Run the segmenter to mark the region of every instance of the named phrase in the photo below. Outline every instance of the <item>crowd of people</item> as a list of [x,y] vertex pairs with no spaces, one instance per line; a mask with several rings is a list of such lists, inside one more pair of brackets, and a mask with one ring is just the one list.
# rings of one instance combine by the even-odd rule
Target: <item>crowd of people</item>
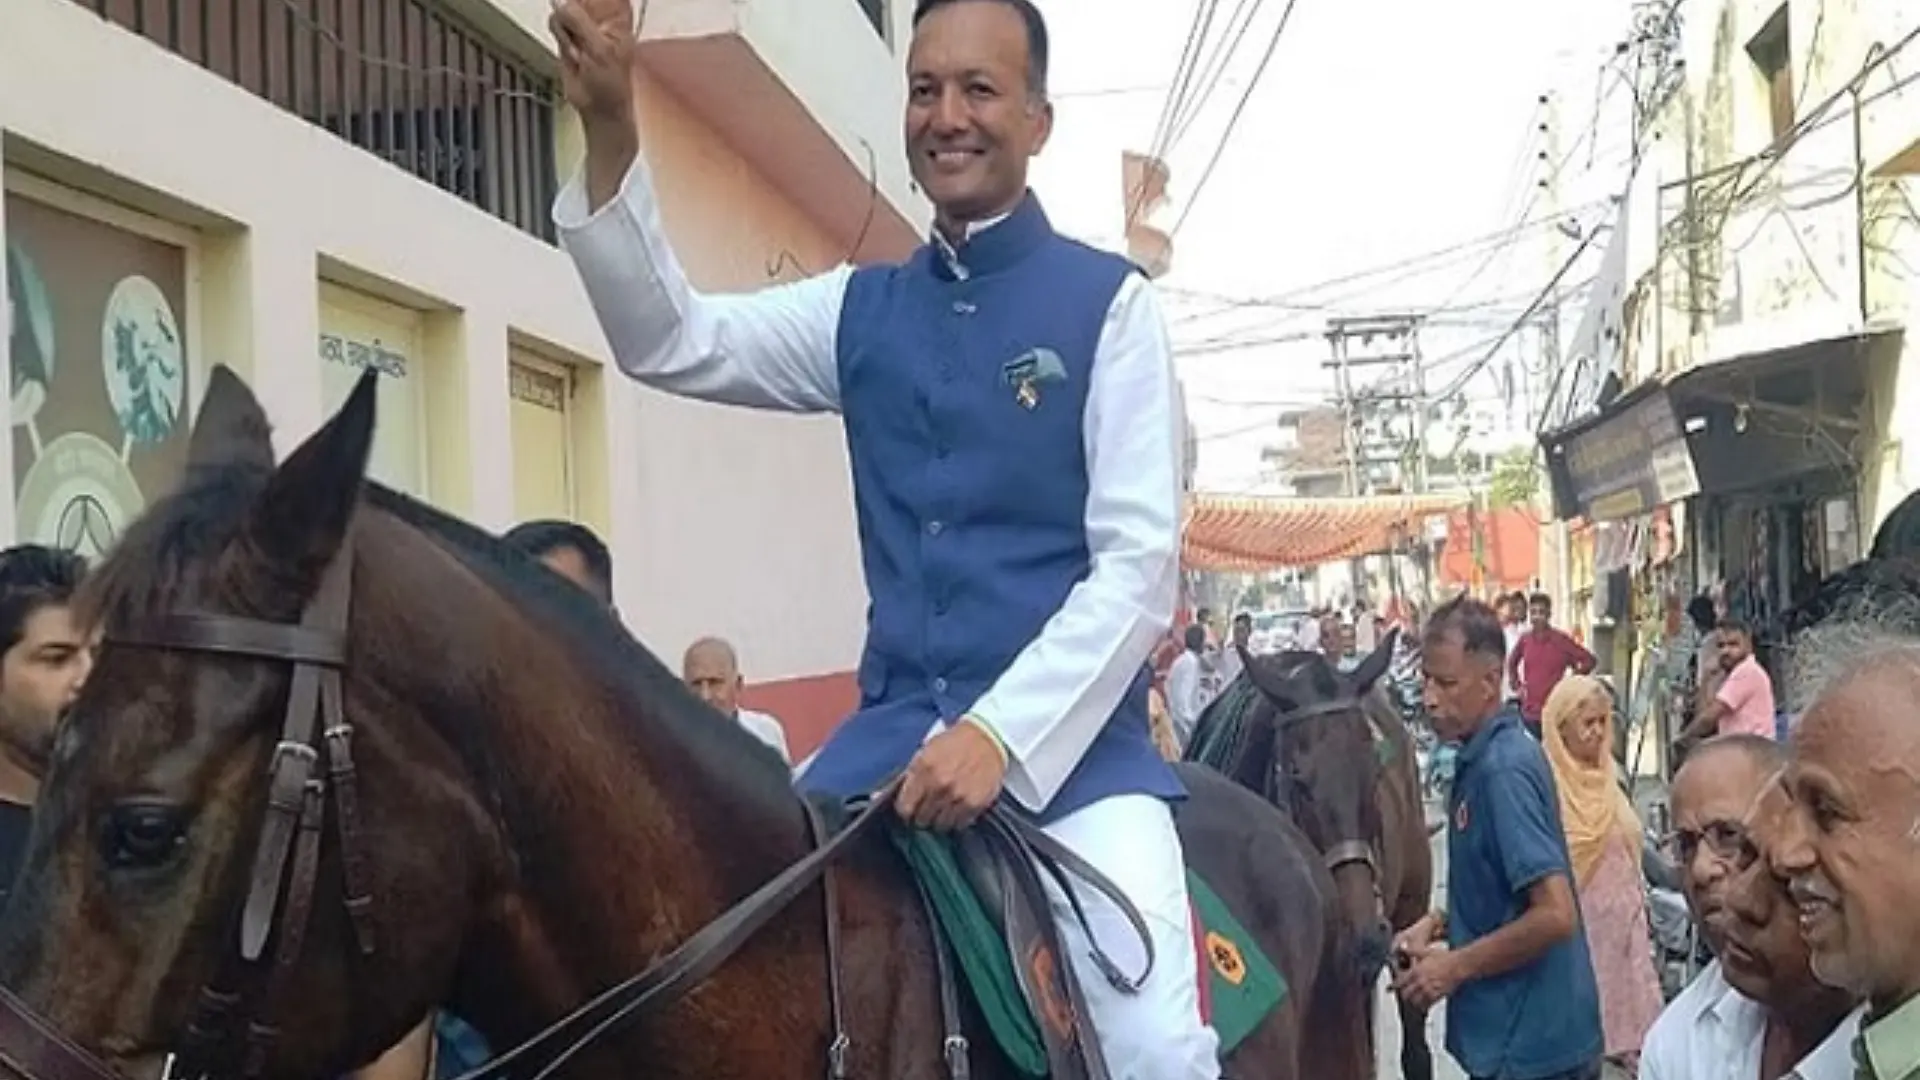
[[[1779,738],[1773,678],[1754,659],[1750,628],[1719,615],[1705,599],[1691,606],[1695,676],[1678,746],[1686,753],[1671,786],[1672,832],[1660,840],[1663,853],[1679,870],[1688,907],[1715,959],[1665,1006],[1650,958],[1641,869],[1643,827],[1614,756],[1614,696],[1596,677],[1531,658],[1553,677],[1534,718],[1526,712],[1527,635],[1541,633],[1545,613],[1536,606],[1516,642],[1514,606],[1459,598],[1437,609],[1421,637],[1427,710],[1438,734],[1462,745],[1459,772],[1445,810],[1450,875],[1444,907],[1399,935],[1394,989],[1424,1006],[1447,1000],[1447,1048],[1471,1077],[1586,1080],[1606,1070],[1660,1080],[1916,1080],[1920,1072],[1920,735],[1893,704],[1920,689],[1920,618],[1838,621],[1803,632],[1783,656],[1789,697],[1802,707],[1786,741]],[[1589,654],[1542,634],[1541,651],[1572,668],[1591,667]]]

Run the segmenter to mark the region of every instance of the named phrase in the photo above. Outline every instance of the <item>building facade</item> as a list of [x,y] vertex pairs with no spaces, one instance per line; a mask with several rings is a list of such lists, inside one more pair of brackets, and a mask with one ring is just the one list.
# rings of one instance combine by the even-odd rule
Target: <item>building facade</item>
[[[782,716],[801,754],[848,708],[865,607],[841,433],[834,419],[773,416],[685,403],[638,387],[616,372],[571,264],[555,245],[548,206],[580,156],[578,125],[561,101],[544,0],[180,0],[9,0],[0,13],[0,222],[10,316],[0,353],[11,374],[13,438],[0,444],[0,535],[102,550],[145,504],[178,480],[190,417],[213,362],[238,368],[268,407],[282,454],[320,424],[366,366],[384,374],[372,475],[493,530],[533,517],[577,518],[608,538],[615,556],[617,601],[631,628],[670,663],[693,637],[719,633],[739,645],[754,704]],[[641,126],[668,230],[698,287],[747,290],[854,260],[900,257],[914,246],[928,221],[897,146],[909,4],[896,0],[651,0],[640,46]]]
[[1920,444],[1905,437],[1920,426],[1920,364],[1907,326],[1920,276],[1920,224],[1913,176],[1920,165],[1920,90],[1909,75],[1920,53],[1920,5],[1909,0],[1720,0],[1687,8],[1675,35],[1685,62],[1675,90],[1648,100],[1641,166],[1624,196],[1605,258],[1595,298],[1611,310],[1590,313],[1575,358],[1592,366],[1574,376],[1591,401],[1584,414],[1543,438],[1559,515],[1592,523],[1577,534],[1575,583],[1599,616],[1625,629],[1614,655],[1642,652],[1649,671],[1691,593],[1709,591],[1770,638],[1781,615],[1825,577],[1867,554],[1874,534],[1920,484]]

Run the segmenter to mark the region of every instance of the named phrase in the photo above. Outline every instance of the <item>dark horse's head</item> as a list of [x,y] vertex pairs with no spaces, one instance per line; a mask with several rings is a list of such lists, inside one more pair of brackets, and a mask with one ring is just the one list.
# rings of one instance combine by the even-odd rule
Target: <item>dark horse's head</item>
[[[151,1075],[173,1053],[187,1075],[336,1076],[374,1058],[445,1001],[503,1045],[631,970],[780,866],[763,848],[801,845],[803,825],[778,762],[732,725],[694,723],[697,703],[587,595],[474,529],[363,480],[376,414],[371,374],[327,424],[276,466],[265,415],[249,390],[224,367],[208,382],[181,488],[152,505],[83,588],[78,610],[104,636],[97,666],[57,736],[21,876],[0,919],[0,980],[51,1025],[131,1076]],[[728,767],[768,794],[752,811],[729,793],[693,816],[666,813],[669,784],[708,781]],[[720,856],[699,858],[710,828],[732,833]]]
[[[1216,702],[1239,732],[1213,751],[1214,764],[1288,813],[1325,858],[1356,936],[1361,977],[1371,979],[1385,961],[1391,933],[1381,906],[1379,862],[1384,830],[1377,791],[1382,773],[1379,733],[1367,710],[1387,706],[1374,689],[1391,661],[1397,633],[1392,633],[1352,671],[1340,672],[1319,652],[1288,652],[1262,658],[1243,653],[1245,681]],[[1223,715],[1203,723],[1194,743],[1219,736],[1204,729],[1229,719]]]

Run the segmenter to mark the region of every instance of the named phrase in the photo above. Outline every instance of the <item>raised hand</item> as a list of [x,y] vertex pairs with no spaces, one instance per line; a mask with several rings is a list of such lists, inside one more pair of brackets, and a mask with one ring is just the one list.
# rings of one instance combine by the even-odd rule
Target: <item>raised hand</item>
[[613,123],[631,128],[633,112],[632,70],[638,30],[632,0],[553,0],[549,24],[556,41],[565,96],[588,127]]

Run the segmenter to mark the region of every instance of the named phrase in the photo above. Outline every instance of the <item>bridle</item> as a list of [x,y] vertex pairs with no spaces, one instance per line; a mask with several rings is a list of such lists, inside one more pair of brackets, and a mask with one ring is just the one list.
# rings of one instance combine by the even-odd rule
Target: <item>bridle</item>
[[[330,801],[340,853],[345,904],[360,955],[372,956],[376,950],[368,865],[361,839],[357,773],[352,754],[352,725],[344,714],[342,686],[352,568],[351,546],[343,546],[296,624],[196,611],[174,613],[105,635],[104,645],[257,659],[291,664],[292,675],[279,737],[271,755],[265,813],[250,867],[233,950],[215,977],[201,988],[180,1047],[167,1057],[163,1080],[194,1080],[215,1075],[221,1052],[240,1051],[238,1076],[251,1080],[261,1076],[281,1029],[271,1019],[279,1015],[311,921],[327,807]],[[0,995],[0,1060],[35,1080],[119,1080],[118,1074],[56,1033],[11,994]]]
[[[1284,744],[1287,731],[1308,721],[1334,715],[1358,712],[1365,723],[1364,702],[1360,695],[1344,694],[1336,697],[1278,713],[1275,720],[1275,750],[1269,799],[1291,811],[1299,785],[1286,763]],[[1380,872],[1376,838],[1351,838],[1331,844],[1323,853],[1323,863],[1330,872],[1336,872],[1347,865],[1364,864],[1373,875],[1378,888]]]
[[[351,544],[343,545],[296,624],[196,611],[174,613],[106,636],[105,645],[252,659],[292,665],[292,676],[280,736],[270,760],[267,806],[236,930],[236,946],[215,979],[202,988],[181,1044],[167,1059],[162,1080],[205,1080],[232,1075],[248,1080],[260,1078],[281,1030],[274,1023],[302,950],[313,907],[327,807],[331,804],[340,847],[344,901],[362,957],[376,954],[368,860],[360,838],[358,779],[352,756],[352,725],[345,713],[342,688],[352,571]],[[529,1039],[458,1079],[500,1080],[510,1074],[543,1080],[637,1014],[681,997],[732,957],[753,935],[819,881],[826,897],[829,1001],[835,1036],[830,1054],[830,1076],[844,1079],[849,1048],[842,998],[833,861],[889,818],[900,781],[895,779],[868,798],[849,802],[850,821],[830,836],[817,828],[814,849],[634,976],[585,1002]],[[5,987],[0,987],[0,1064],[30,1080],[127,1080],[98,1057],[72,1041]],[[1132,912],[1115,887],[1033,826],[1015,820],[1024,838]],[[237,1074],[217,1068],[237,1050],[241,1054]]]

